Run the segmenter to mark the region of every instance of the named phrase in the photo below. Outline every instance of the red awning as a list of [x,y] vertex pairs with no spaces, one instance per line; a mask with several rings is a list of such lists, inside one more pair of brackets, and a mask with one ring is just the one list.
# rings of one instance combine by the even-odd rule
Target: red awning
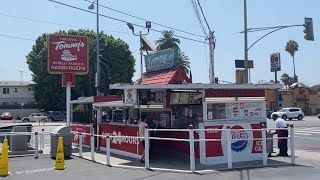
[[187,76],[185,72],[182,68],[174,68],[176,69],[172,69],[160,71],[155,72],[147,73],[143,75],[141,84],[143,85],[160,84],[180,84],[183,83],[181,82],[192,83],[191,81]]

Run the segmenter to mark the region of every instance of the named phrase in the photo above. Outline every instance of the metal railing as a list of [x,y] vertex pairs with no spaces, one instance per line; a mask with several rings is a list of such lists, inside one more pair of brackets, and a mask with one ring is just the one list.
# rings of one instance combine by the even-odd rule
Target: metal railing
[[[83,158],[83,148],[82,150],[83,142],[83,135],[90,135],[90,141],[91,161],[95,162],[95,154],[94,137],[106,138],[106,158],[105,163],[107,166],[111,166],[110,157],[111,148],[110,147],[110,138],[131,138],[144,139],[145,145],[145,168],[150,169],[149,151],[150,145],[150,139],[158,140],[171,141],[178,141],[189,142],[190,150],[189,154],[190,158],[190,172],[196,172],[195,159],[195,142],[205,141],[203,142],[212,141],[227,141],[227,163],[229,169],[233,168],[232,147],[231,148],[232,141],[235,141],[231,136],[232,131],[261,131],[262,137],[260,138],[252,138],[240,139],[243,140],[262,140],[262,146],[263,166],[268,166],[267,140],[278,139],[290,139],[291,160],[291,164],[295,164],[295,153],[294,130],[294,126],[292,125],[288,128],[274,129],[276,128],[246,129],[231,129],[229,126],[225,129],[213,129],[215,130],[207,129],[193,129],[193,125],[190,125],[189,129],[149,129],[147,126],[145,129],[145,137],[127,136],[123,136],[101,135],[92,134],[87,133],[73,132],[74,134],[78,134],[79,138],[79,157]],[[150,137],[149,132],[152,131],[166,131],[185,132],[189,132],[189,139],[169,138],[154,137]],[[195,139],[194,134],[196,132],[200,132],[202,131],[206,132],[211,131],[226,131],[226,139]],[[290,133],[288,137],[267,138],[267,130],[286,130],[290,129]]]

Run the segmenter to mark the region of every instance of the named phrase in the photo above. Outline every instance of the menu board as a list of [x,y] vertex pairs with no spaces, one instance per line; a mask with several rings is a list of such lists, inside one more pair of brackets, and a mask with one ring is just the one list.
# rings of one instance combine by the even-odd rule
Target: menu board
[[238,119],[247,118],[245,119],[252,118],[262,118],[262,112],[263,108],[262,107],[263,103],[257,102],[246,102],[244,103],[229,103],[225,104],[226,112],[226,119]]

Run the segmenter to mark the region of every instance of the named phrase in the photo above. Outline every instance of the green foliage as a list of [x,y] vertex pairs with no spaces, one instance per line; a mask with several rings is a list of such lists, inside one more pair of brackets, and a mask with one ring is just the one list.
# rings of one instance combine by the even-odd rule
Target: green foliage
[[[174,31],[170,30],[164,30],[162,33],[162,37],[155,41],[155,43],[157,46],[157,50],[163,50],[171,48],[177,48],[180,50],[179,46],[180,42],[181,41],[177,38],[174,38]],[[187,75],[189,74],[190,70],[190,60],[188,56],[186,56],[184,52],[180,52],[179,57],[179,64],[185,71]]]
[[298,77],[295,72],[295,61],[294,56],[295,58],[295,53],[298,51],[299,47],[299,46],[297,42],[293,40],[289,40],[286,45],[285,48],[285,49],[292,57],[293,63],[294,73],[293,82],[298,82]]
[[[53,75],[48,73],[47,68],[47,50],[48,46],[47,44],[48,34],[43,34],[37,38],[35,45],[34,44],[31,51],[27,56],[27,63],[32,74],[32,79],[36,84],[34,87],[34,94],[35,98],[39,104],[41,109],[50,110],[65,110],[65,88],[61,88],[61,75]],[[129,48],[128,44],[120,39],[116,39],[112,36],[108,36],[102,32],[100,34],[100,51],[101,71],[100,86],[101,92],[107,93],[109,83],[131,83],[134,71],[135,60]],[[96,54],[96,34],[94,31],[86,30],[70,30],[68,31],[61,31],[54,33],[56,34],[88,36],[89,40],[89,71],[88,75],[77,76],[77,84],[75,88],[72,88],[72,100],[80,96],[93,96],[95,91]]]
[[288,88],[288,87],[294,83],[294,78],[289,76],[287,73],[284,73],[281,77],[281,79],[280,79],[283,83],[285,86],[287,90]]

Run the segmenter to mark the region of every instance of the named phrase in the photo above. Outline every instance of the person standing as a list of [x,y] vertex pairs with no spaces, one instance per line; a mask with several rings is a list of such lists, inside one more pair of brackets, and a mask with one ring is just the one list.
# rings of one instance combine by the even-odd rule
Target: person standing
[[273,134],[277,134],[279,139],[278,140],[278,147],[280,151],[278,155],[276,156],[284,156],[284,157],[288,156],[288,152],[287,154],[288,148],[287,144],[288,132],[288,125],[286,121],[278,116],[277,114],[273,114],[272,117],[276,124],[276,132]]
[[139,136],[141,139],[140,138],[141,142],[139,143],[141,143],[143,147],[143,151],[140,162],[143,163],[145,162],[145,139],[144,141],[145,133],[145,126],[147,125],[145,121],[146,118],[144,117],[140,119],[142,120],[141,121],[139,125]]

